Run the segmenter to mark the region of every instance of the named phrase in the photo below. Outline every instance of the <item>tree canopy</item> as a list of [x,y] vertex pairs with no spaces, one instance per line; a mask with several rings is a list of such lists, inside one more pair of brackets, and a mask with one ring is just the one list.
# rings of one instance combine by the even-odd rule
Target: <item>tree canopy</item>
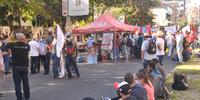
[[[0,13],[1,11],[0,18],[0,25],[6,25],[11,26],[17,23],[19,27],[20,25],[21,27],[21,20],[25,21],[32,21],[33,26],[52,26],[54,22],[61,23],[59,24],[65,25],[65,19],[62,15],[61,10],[61,6],[62,0],[0,0]],[[79,22],[82,23],[86,23],[90,22],[95,19],[94,18],[94,17],[104,13],[111,13],[117,17],[121,16],[125,16],[126,18],[126,22],[130,24],[139,24],[143,25],[147,23],[152,23],[153,16],[150,11],[151,8],[156,6],[159,5],[159,0],[89,0],[90,2],[90,14],[88,15],[83,16],[71,17],[72,22],[75,23],[79,24]]]

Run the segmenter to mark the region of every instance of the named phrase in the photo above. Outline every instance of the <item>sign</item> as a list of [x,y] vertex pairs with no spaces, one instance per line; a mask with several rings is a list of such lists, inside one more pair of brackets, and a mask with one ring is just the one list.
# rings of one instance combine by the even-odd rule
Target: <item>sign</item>
[[111,33],[104,33],[103,35],[102,44],[102,48],[105,50],[112,50],[113,44],[113,34]]
[[69,6],[68,4],[69,8],[69,15],[72,16],[77,16],[88,15],[89,13],[89,0],[69,0]]
[[[67,16],[68,14],[68,7],[67,9],[68,5],[68,0],[62,0],[62,14],[63,16]],[[70,0],[70,1],[71,1],[72,0]]]
[[171,32],[174,33],[178,30],[176,30],[176,26],[167,26],[169,27],[165,27],[165,31],[167,32]]

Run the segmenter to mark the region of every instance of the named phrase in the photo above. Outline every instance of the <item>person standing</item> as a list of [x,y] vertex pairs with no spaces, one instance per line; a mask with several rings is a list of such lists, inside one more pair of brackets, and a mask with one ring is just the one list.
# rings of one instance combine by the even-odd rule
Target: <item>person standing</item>
[[43,37],[39,40],[39,63],[38,61],[39,65],[38,69],[39,68],[38,70],[40,70],[40,65],[43,65],[44,69],[44,75],[48,75],[49,71],[49,69],[47,65],[47,43],[45,39],[45,36],[41,36]]
[[6,49],[8,36],[6,35],[2,38],[4,39],[2,43],[2,48],[1,46],[3,56],[5,69],[5,73],[6,75],[10,73],[9,69],[10,71],[10,64],[9,66],[10,58],[10,52],[9,54],[7,47]]
[[174,37],[171,32],[168,32],[166,37],[165,38],[166,43],[168,50],[168,55],[167,55],[169,60],[171,60],[172,53],[173,47]]
[[72,74],[71,69],[74,69],[77,76],[77,79],[81,78],[80,77],[80,75],[76,60],[77,52],[77,48],[75,44],[75,43],[72,42],[72,39],[71,41],[67,41],[66,43],[65,50],[65,64],[68,74],[69,79],[73,78],[72,77]]
[[[29,45],[26,41],[26,36],[22,33],[17,33],[16,36],[17,41],[16,42],[8,43],[7,47],[11,53],[12,55],[12,62],[13,74],[13,78],[15,87],[15,91],[17,99],[18,100],[30,100],[30,91],[28,75],[29,69],[28,71],[29,62],[28,55],[30,50],[30,46]],[[21,87],[21,83],[23,83],[23,95],[22,92]]]
[[114,59],[116,60],[119,60],[119,54],[120,42],[119,35],[118,34],[114,35],[116,36],[113,41],[114,45],[113,46],[114,49],[113,50]]
[[147,68],[148,65],[151,60],[156,58],[156,49],[157,51],[156,43],[152,40],[151,39],[149,34],[148,33],[144,33],[144,39],[146,39],[142,42],[141,53],[141,58],[143,62],[143,67],[146,68]]
[[53,73],[54,79],[59,79],[59,75],[60,63],[60,57],[58,57],[56,51],[57,53],[56,46],[57,42],[56,44],[57,40],[57,36],[55,34],[52,44],[52,53],[53,67]]
[[184,37],[182,33],[181,32],[177,32],[176,37],[176,45],[177,53],[179,61],[179,64],[182,64],[183,60],[182,51],[183,53],[183,43]]
[[37,36],[33,36],[33,38],[29,43],[30,47],[30,51],[31,63],[31,74],[35,74],[39,73],[39,44],[36,37]]
[[[0,80],[3,78],[3,74],[5,70],[4,65],[3,57],[2,50],[0,49]],[[1,48],[3,39],[4,38],[0,37],[0,47]],[[0,92],[0,93],[0,98],[4,96],[4,94]],[[0,82],[0,90],[1,92],[1,90],[2,86],[1,88],[2,84]]]
[[165,52],[164,50],[165,42],[163,38],[162,39],[163,33],[162,31],[158,31],[156,34],[157,38],[156,39],[157,50],[156,54],[158,58],[159,62],[159,64],[163,66],[163,62],[162,62],[164,58]]
[[52,32],[49,32],[46,42],[47,42],[47,48],[46,61],[46,65],[47,63],[46,68],[45,75],[48,75],[49,73],[50,65],[51,57],[52,47],[52,43],[53,39]]

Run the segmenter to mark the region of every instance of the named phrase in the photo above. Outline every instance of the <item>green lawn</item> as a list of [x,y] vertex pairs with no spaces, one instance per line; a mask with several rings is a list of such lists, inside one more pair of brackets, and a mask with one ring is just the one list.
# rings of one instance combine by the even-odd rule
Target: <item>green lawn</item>
[[[194,57],[192,57],[192,59],[186,63],[177,66],[174,72],[172,72],[171,76],[170,74],[168,78],[167,79],[167,83],[169,90],[173,92],[170,96],[170,100],[200,100],[200,58]],[[173,75],[175,72],[184,73],[186,74],[188,79],[189,89],[185,91],[176,91],[172,90],[171,85],[173,82]]]

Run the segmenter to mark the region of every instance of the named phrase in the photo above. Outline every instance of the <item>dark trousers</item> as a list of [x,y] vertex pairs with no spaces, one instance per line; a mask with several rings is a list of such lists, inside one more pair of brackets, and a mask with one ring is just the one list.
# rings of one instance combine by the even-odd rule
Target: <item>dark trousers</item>
[[45,73],[49,73],[50,64],[51,58],[51,53],[47,53],[46,56],[46,64]]
[[70,68],[71,66],[75,71],[77,76],[79,77],[80,75],[78,67],[76,61],[75,57],[74,57],[70,55],[69,55],[65,57],[65,66],[67,70],[68,74],[68,77],[71,78],[72,76],[72,74]]
[[49,72],[49,68],[47,66],[47,55],[40,55],[39,58],[39,63],[38,61],[39,65],[38,70],[40,73],[40,66],[43,65],[45,73],[48,73]]
[[30,89],[29,85],[28,72],[28,67],[26,68],[15,68],[14,66],[13,71],[13,78],[15,87],[15,91],[17,98],[17,100],[23,100],[23,97],[21,87],[21,83],[23,83],[23,92],[25,100],[30,98]]
[[163,66],[163,63],[164,55],[158,55],[157,58],[158,56],[159,64]]
[[53,59],[52,57],[53,61],[53,73],[54,77],[58,77],[59,76],[60,64],[60,59],[61,58],[57,57],[56,53],[54,54],[53,55]]
[[33,56],[35,57],[31,57],[31,73],[34,74],[38,72],[39,70],[38,71],[39,67],[39,62],[38,64],[39,57],[37,56]]

